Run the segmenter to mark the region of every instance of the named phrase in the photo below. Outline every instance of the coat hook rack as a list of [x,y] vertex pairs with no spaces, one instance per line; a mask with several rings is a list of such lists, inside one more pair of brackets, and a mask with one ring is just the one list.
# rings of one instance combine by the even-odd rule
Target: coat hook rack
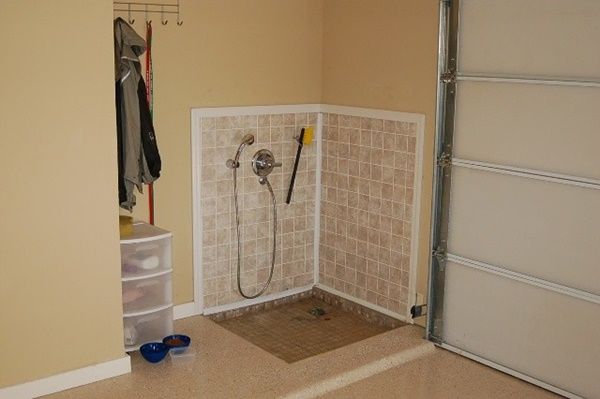
[[128,20],[130,24],[134,24],[135,23],[135,19],[132,19],[131,16],[131,4],[129,4],[128,7]]
[[162,25],[166,25],[168,24],[168,20],[164,19],[164,6],[161,6],[161,23]]
[[113,12],[126,12],[128,17],[128,21],[130,24],[134,24],[136,19],[132,18],[132,13],[144,13],[146,22],[148,21],[148,13],[160,14],[162,25],[168,25],[168,20],[167,18],[168,14],[176,14],[176,26],[183,26],[183,21],[180,16],[180,2],[178,1],[175,3],[164,3],[136,2],[113,1]]

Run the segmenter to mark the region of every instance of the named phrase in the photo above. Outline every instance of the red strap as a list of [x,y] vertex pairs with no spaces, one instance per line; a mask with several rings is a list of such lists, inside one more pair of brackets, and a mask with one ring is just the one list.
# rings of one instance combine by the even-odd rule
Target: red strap
[[152,61],[151,54],[152,34],[152,30],[151,21],[148,21],[146,25],[146,43],[147,47],[145,63],[146,75],[146,93],[147,101],[150,107],[150,111],[152,115]]

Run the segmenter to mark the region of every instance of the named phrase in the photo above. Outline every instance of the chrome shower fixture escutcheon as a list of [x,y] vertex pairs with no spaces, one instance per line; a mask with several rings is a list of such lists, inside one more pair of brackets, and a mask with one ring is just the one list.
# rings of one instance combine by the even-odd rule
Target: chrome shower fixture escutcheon
[[275,162],[274,156],[270,150],[266,149],[262,149],[257,151],[252,160],[252,168],[255,174],[260,177],[259,182],[263,178],[267,176],[272,172],[275,167],[281,167],[283,163],[279,162]]

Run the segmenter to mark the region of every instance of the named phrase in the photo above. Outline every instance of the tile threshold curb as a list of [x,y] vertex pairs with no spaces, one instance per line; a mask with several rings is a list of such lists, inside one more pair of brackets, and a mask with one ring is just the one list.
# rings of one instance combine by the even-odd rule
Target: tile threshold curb
[[315,383],[308,387],[294,391],[279,397],[283,399],[297,399],[316,398],[362,380],[376,375],[407,363],[424,357],[434,353],[435,349],[435,345],[430,342],[424,342],[418,346],[398,352],[382,358]]

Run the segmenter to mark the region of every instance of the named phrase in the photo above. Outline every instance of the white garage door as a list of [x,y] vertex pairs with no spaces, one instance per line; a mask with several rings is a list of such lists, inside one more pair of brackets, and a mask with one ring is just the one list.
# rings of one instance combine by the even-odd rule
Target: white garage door
[[600,0],[442,0],[438,121],[436,186],[428,336],[440,345],[569,397],[600,398]]

